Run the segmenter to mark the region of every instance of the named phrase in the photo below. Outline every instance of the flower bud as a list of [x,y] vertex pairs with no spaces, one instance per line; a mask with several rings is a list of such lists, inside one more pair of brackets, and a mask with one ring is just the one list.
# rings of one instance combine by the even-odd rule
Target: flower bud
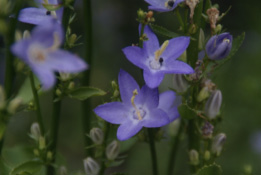
[[14,114],[20,106],[22,103],[22,99],[18,97],[16,98],[15,98],[12,100],[10,102],[7,108],[7,110],[10,114]]
[[69,38],[68,43],[70,48],[71,47],[75,44],[75,43],[77,40],[77,35],[76,34],[72,34]]
[[2,86],[0,86],[0,110],[4,109],[5,107],[5,102],[6,104],[5,99],[5,94],[4,90]]
[[220,90],[215,90],[211,95],[207,101],[205,105],[205,112],[206,116],[210,118],[210,119],[214,119],[219,113],[222,102],[222,95]]
[[212,135],[214,127],[211,123],[207,122],[206,121],[201,129],[202,134],[203,138],[207,138],[205,139],[210,138],[212,137]]
[[120,145],[118,141],[115,140],[109,144],[106,148],[106,155],[109,160],[114,160],[119,155],[120,151]]
[[205,37],[204,32],[202,29],[203,28],[200,28],[199,37],[199,41],[198,46],[199,50],[202,50],[204,46],[205,41]]
[[175,120],[168,125],[168,132],[170,136],[175,137],[178,133],[178,132],[180,125],[181,122],[180,119],[177,119]]
[[75,87],[75,83],[72,81],[71,81],[68,86],[69,91],[70,90],[73,90]]
[[68,174],[67,169],[65,166],[61,166],[59,169],[59,175],[67,175]]
[[29,31],[27,30],[26,29],[23,33],[23,39],[27,39],[31,37],[31,35]]
[[226,135],[223,133],[221,133],[219,134],[213,138],[212,146],[211,151],[218,156],[219,156],[222,150],[224,144],[226,140]]
[[90,137],[92,141],[96,144],[102,144],[104,139],[104,135],[103,131],[99,128],[92,128],[90,131]]
[[180,93],[180,92],[184,92],[188,89],[189,85],[189,83],[185,78],[183,74],[174,74],[173,77],[173,87],[176,91]]
[[95,160],[90,157],[87,158],[83,160],[83,161],[85,173],[88,175],[96,175],[98,174],[100,170],[100,166],[99,165]]
[[204,154],[204,158],[207,162],[209,160],[211,156],[210,151],[206,150]]
[[39,139],[39,149],[42,150],[46,148],[46,141],[44,137],[42,136],[40,136]]
[[232,35],[231,35],[228,33],[223,33],[219,35],[215,35],[210,38],[206,45],[205,49],[207,54],[210,59],[215,60],[220,60],[226,57],[229,53],[232,47],[232,43],[233,39]]
[[18,41],[22,39],[22,32],[20,30],[16,30],[15,33],[15,41]]
[[210,93],[208,87],[203,87],[200,91],[197,97],[197,101],[200,102],[201,102],[209,97]]
[[41,135],[39,124],[35,122],[35,123],[32,124],[30,130],[31,130],[31,134],[32,138],[38,141]]
[[48,151],[47,154],[46,158],[48,159],[46,160],[52,160],[53,158],[53,153],[50,151]]
[[193,149],[189,151],[189,156],[190,164],[193,165],[198,165],[199,163],[199,155],[197,151]]

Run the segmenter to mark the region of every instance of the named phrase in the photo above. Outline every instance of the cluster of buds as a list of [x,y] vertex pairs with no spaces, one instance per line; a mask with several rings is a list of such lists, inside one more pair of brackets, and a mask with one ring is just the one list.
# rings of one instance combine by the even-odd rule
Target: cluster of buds
[[143,24],[148,24],[155,21],[155,19],[153,17],[153,11],[144,12],[143,10],[139,9],[137,12],[137,17],[138,15],[137,21]]

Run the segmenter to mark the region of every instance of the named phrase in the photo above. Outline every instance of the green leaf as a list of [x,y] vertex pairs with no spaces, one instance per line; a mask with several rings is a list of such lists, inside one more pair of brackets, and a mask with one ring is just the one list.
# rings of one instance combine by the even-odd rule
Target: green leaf
[[10,168],[8,167],[3,159],[4,158],[0,158],[0,172],[4,175],[5,175],[9,174],[10,170]]
[[126,173],[122,173],[118,172],[120,173],[114,173],[110,175],[128,175]]
[[108,166],[109,167],[113,167],[121,165],[123,162],[124,164],[124,160],[117,160],[119,161],[115,161],[108,163],[107,167]]
[[43,7],[50,11],[55,11],[62,7],[62,4],[55,4],[57,5],[52,4],[48,4],[42,3]]
[[197,114],[196,113],[196,112],[187,105],[185,104],[183,104],[179,106],[178,109],[179,112],[182,118],[187,119],[191,119],[195,118]]
[[44,164],[39,160],[32,160],[21,164],[13,169],[12,170],[9,174],[10,175],[31,175],[35,174],[41,170],[44,166]]
[[70,92],[69,96],[72,98],[74,98],[80,100],[85,100],[93,96],[101,96],[106,95],[106,92],[100,89],[92,87],[81,87],[79,88],[74,90]]
[[215,164],[204,166],[197,172],[197,175],[221,175],[222,173],[222,171],[221,166],[218,165],[214,163]]
[[232,44],[232,48],[229,55],[228,54],[227,58],[222,61],[221,60],[218,66],[217,66],[215,70],[217,70],[224,64],[232,58],[238,50],[242,44],[245,38],[245,33],[244,31],[241,35],[234,39]]
[[[6,124],[0,121],[0,140],[2,140],[4,134],[6,129]],[[1,114],[0,113],[0,115],[1,115]]]
[[161,35],[166,37],[173,38],[179,36],[177,33],[170,31],[167,29],[161,26],[156,25],[154,24],[150,24],[150,26],[154,32]]

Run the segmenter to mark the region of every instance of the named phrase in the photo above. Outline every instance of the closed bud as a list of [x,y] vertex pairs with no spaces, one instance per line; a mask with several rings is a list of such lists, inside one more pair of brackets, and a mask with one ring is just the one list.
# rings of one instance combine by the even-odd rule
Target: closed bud
[[120,145],[118,141],[115,140],[109,144],[106,148],[106,155],[109,160],[114,160],[119,155],[120,151]]
[[4,90],[2,86],[0,86],[0,110],[3,110],[5,107],[6,102],[5,101],[5,94]]
[[211,146],[211,151],[218,156],[220,155],[224,144],[226,140],[226,135],[223,133],[221,133],[219,134],[213,138],[212,147]]
[[203,32],[202,28],[200,28],[199,39],[198,47],[200,51],[201,50],[204,48],[205,39],[204,30]]
[[33,152],[35,156],[39,156],[40,154],[38,149],[34,149]]
[[207,101],[205,105],[205,112],[206,116],[210,119],[214,119],[219,113],[222,102],[222,95],[220,90],[215,90],[211,95]]
[[195,165],[195,166],[199,164],[199,155],[197,151],[193,149],[189,151],[189,157],[190,163],[191,165]]
[[92,128],[90,132],[90,137],[92,141],[96,144],[102,144],[104,139],[104,135],[103,131],[99,128]]
[[71,81],[68,86],[69,91],[70,90],[73,90],[75,86],[75,83],[72,81]]
[[210,151],[206,150],[208,151],[205,151],[204,155],[204,159],[207,161],[210,159],[211,155]]
[[12,99],[8,105],[7,110],[10,114],[14,114],[20,106],[22,103],[22,99],[18,97],[16,98],[13,99],[13,101]]
[[223,26],[220,24],[218,24],[215,29],[214,32],[216,33],[220,33],[222,30]]
[[22,32],[20,30],[16,30],[15,33],[15,40],[18,41],[22,39]]
[[27,30],[26,29],[23,33],[23,39],[27,39],[31,37],[30,32]]
[[69,73],[65,73],[61,72],[59,73],[60,75],[60,77],[62,81],[66,81],[70,79],[71,79],[71,75]]
[[180,119],[177,119],[175,120],[168,125],[168,129],[169,133],[170,136],[175,137],[178,133],[178,132],[180,125],[180,121],[181,123]]
[[176,91],[180,93],[180,92],[184,92],[188,89],[189,85],[189,83],[185,78],[183,74],[174,74],[173,77],[173,87]]
[[85,173],[88,175],[96,175],[98,174],[100,170],[100,166],[99,165],[95,160],[90,157],[87,158],[83,160],[83,161]]
[[250,165],[244,165],[244,173],[247,175],[252,175],[253,169],[252,171],[252,166]]
[[210,94],[208,87],[203,87],[200,91],[197,97],[197,101],[200,102],[201,102],[208,98]]
[[138,21],[141,22],[146,18],[146,13],[142,10],[140,9],[137,11]]
[[41,135],[40,128],[38,123],[34,123],[32,124],[30,129],[32,138],[38,141]]
[[212,136],[213,131],[214,127],[211,123],[207,122],[205,122],[201,129],[202,134],[203,138],[208,139],[206,138],[211,138]]
[[61,90],[60,89],[56,89],[55,93],[56,93],[57,96],[61,96],[62,94]]
[[67,169],[65,166],[61,166],[59,169],[59,175],[67,175],[68,174]]
[[232,47],[232,43],[233,39],[232,35],[231,35],[228,33],[223,33],[219,35],[215,35],[210,38],[206,45],[205,49],[207,54],[209,58],[209,59],[216,60],[220,60],[224,58],[229,54]]
[[53,153],[50,151],[48,151],[47,154],[46,158],[48,158],[46,159],[51,161],[53,158]]

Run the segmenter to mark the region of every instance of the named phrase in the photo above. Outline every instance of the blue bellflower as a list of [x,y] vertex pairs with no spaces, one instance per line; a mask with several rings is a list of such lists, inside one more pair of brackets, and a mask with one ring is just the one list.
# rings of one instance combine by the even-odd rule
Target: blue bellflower
[[[126,140],[138,133],[143,127],[151,128],[164,126],[174,119],[178,117],[177,111],[173,110],[171,104],[174,104],[175,99],[170,97],[168,92],[164,94],[159,97],[158,88],[152,89],[145,85],[140,89],[140,88],[136,81],[125,71],[121,70],[118,77],[120,91],[122,102],[112,102],[101,105],[95,108],[94,111],[96,114],[108,122],[115,124],[120,124],[117,132],[117,136],[119,140]],[[170,120],[169,115],[172,115]]]
[[11,48],[14,55],[15,55],[28,65],[40,81],[44,90],[51,88],[54,84],[56,79],[54,72],[75,73],[81,72],[87,68],[87,64],[75,55],[70,53],[67,51],[59,49],[60,46],[63,40],[64,33],[60,24],[55,20],[53,19],[43,25],[40,25],[34,28],[32,32],[31,37],[23,39],[15,43]]
[[[53,18],[57,19],[59,22],[61,21],[63,12],[63,8],[59,8],[58,10],[54,11],[50,11],[45,8],[44,8],[42,4],[46,4],[46,0],[35,0],[37,7],[30,7],[22,9],[19,14],[18,20],[22,22],[32,24],[39,25],[44,23]],[[53,5],[57,5],[59,4],[58,0],[47,0],[48,4]]]
[[149,9],[161,12],[173,11],[172,10],[177,7],[178,4],[184,1],[185,0],[145,0],[146,2],[150,4]]
[[223,33],[219,35],[215,35],[210,38],[206,45],[205,49],[208,57],[213,60],[220,60],[228,56],[232,47],[232,43],[233,39],[232,35],[231,35],[228,33]]
[[146,83],[150,88],[154,88],[158,87],[163,79],[165,74],[189,74],[194,73],[193,68],[186,63],[176,59],[184,52],[188,46],[190,42],[190,37],[179,37],[168,40],[163,43],[161,47],[159,46],[159,42],[156,36],[148,26],[145,26],[144,32],[149,40],[145,41],[142,48],[135,46],[130,46],[123,49],[123,51],[128,60],[140,68],[143,69],[144,79]]

